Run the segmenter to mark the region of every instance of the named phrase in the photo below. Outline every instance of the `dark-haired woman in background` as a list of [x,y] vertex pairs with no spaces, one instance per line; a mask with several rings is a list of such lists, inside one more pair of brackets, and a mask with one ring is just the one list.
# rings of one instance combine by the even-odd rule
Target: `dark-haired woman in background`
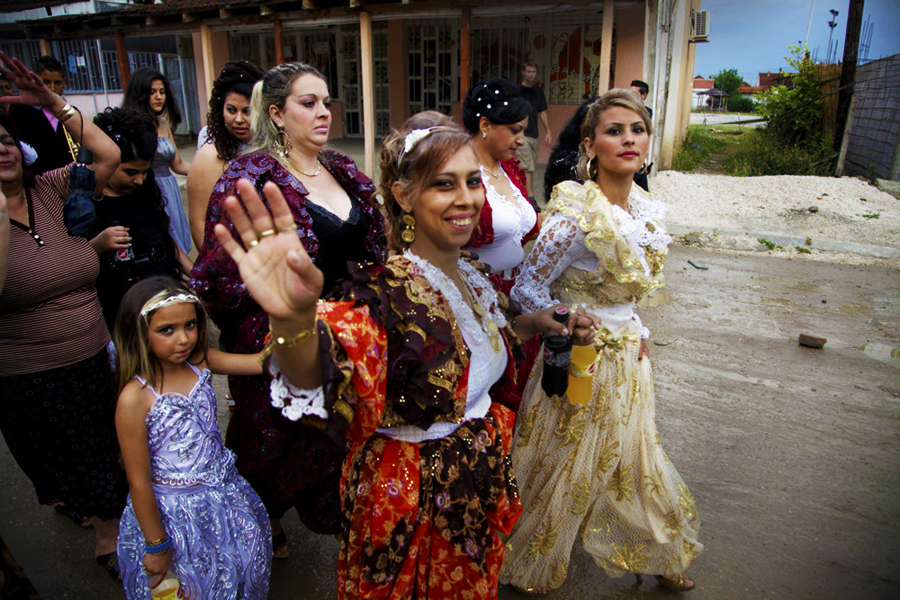
[[181,175],[187,175],[191,165],[182,159],[176,145],[173,133],[181,122],[181,114],[167,78],[157,70],[145,67],[136,70],[131,76],[125,90],[122,107],[151,115],[155,118],[158,138],[156,153],[152,162],[152,166],[156,180],[164,199],[166,212],[169,217],[171,235],[181,249],[186,253],[191,250],[191,234],[178,183],[169,168]]
[[124,109],[112,108],[95,116],[94,123],[116,143],[121,154],[121,162],[104,187],[102,199],[95,201],[97,219],[92,230],[93,237],[91,244],[100,256],[101,268],[97,284],[97,290],[108,329],[113,331],[120,302],[127,290],[136,282],[152,275],[166,275],[178,278],[181,273],[188,274],[193,263],[177,246],[169,233],[169,220],[164,208],[163,199],[154,179],[151,163],[157,147],[156,121],[148,115]]
[[[477,226],[465,248],[476,251],[480,260],[490,266],[493,273],[489,276],[496,289],[508,294],[514,285],[520,265],[525,258],[524,245],[538,234],[540,223],[539,215],[528,200],[525,175],[515,156],[517,151],[525,142],[524,133],[532,107],[520,94],[518,86],[507,80],[499,78],[481,82],[469,90],[463,105],[463,123],[468,133],[473,136],[473,146],[478,159],[486,198]],[[523,346],[525,356],[518,366],[518,394],[508,400],[508,406],[515,411],[539,346],[539,340],[535,338]]]
[[195,155],[187,178],[188,212],[191,234],[194,244],[199,248],[203,242],[205,219],[210,196],[216,183],[225,170],[229,162],[238,156],[252,139],[250,104],[254,83],[263,78],[264,72],[254,65],[246,61],[231,61],[226,64],[212,88],[206,127],[201,133],[201,144]]
[[558,143],[553,149],[547,164],[544,177],[544,188],[545,202],[549,203],[553,189],[558,183],[569,180],[584,183],[577,171],[579,148],[582,142],[581,129],[589,107],[597,98],[593,97],[584,101],[579,107],[563,129],[558,139]]
[[525,175],[515,158],[516,150],[525,144],[524,133],[530,113],[530,105],[520,94],[516,85],[507,80],[499,78],[481,82],[469,90],[463,105],[463,123],[468,133],[473,136],[473,144],[482,174],[482,180],[486,194],[486,201],[477,226],[466,248],[476,251],[480,260],[490,266],[493,272],[491,278],[496,288],[507,294],[512,288],[518,268],[525,256],[523,248],[526,242],[535,237],[539,229],[538,216],[525,191]]

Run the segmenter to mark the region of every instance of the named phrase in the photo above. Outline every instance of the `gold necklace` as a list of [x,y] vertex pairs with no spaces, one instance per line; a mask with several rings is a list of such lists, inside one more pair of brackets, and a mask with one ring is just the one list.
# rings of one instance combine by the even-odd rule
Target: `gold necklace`
[[[314,173],[309,173],[294,165],[294,168],[300,173],[306,176],[310,177],[314,177],[320,174],[321,170],[321,164],[317,158],[316,160],[316,169]],[[292,162],[293,165],[293,161]]]
[[466,293],[470,301],[471,307],[474,313],[478,316],[481,321],[482,328],[488,336],[492,347],[495,353],[501,351],[501,338],[497,324],[489,317],[484,309],[475,297],[468,283],[464,280],[463,282]]

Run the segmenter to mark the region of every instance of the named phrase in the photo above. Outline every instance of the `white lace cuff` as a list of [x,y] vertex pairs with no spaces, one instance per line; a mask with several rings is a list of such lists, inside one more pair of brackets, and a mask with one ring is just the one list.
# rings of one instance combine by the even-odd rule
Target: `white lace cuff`
[[650,336],[650,330],[646,327],[641,326],[641,339],[648,339]]
[[292,421],[298,421],[304,416],[314,416],[324,419],[328,419],[328,413],[325,407],[324,391],[322,386],[312,389],[304,389],[294,386],[280,368],[273,355],[269,365],[269,373],[272,377],[270,384],[270,397],[271,405],[280,410],[283,416]]

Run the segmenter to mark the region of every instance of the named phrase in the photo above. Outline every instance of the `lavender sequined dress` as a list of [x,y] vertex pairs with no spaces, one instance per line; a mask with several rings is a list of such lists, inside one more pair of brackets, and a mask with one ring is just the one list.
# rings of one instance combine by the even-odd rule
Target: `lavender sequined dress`
[[[173,542],[172,570],[176,572],[189,598],[263,599],[267,597],[272,554],[270,525],[264,508],[257,494],[234,467],[234,455],[224,447],[216,421],[215,398],[209,371],[204,368],[189,396],[172,393],[163,395],[148,387],[157,397],[146,419],[154,491],[164,528]],[[142,569],[144,538],[129,495],[120,523],[118,554],[127,599],[149,599],[148,579]]]

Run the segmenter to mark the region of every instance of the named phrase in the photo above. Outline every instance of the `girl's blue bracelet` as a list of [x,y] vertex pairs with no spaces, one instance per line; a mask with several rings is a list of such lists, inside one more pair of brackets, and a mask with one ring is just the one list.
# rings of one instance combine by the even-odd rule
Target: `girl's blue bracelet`
[[172,544],[171,538],[167,538],[166,540],[154,546],[151,546],[145,543],[144,546],[145,553],[156,554],[161,553],[171,548]]

